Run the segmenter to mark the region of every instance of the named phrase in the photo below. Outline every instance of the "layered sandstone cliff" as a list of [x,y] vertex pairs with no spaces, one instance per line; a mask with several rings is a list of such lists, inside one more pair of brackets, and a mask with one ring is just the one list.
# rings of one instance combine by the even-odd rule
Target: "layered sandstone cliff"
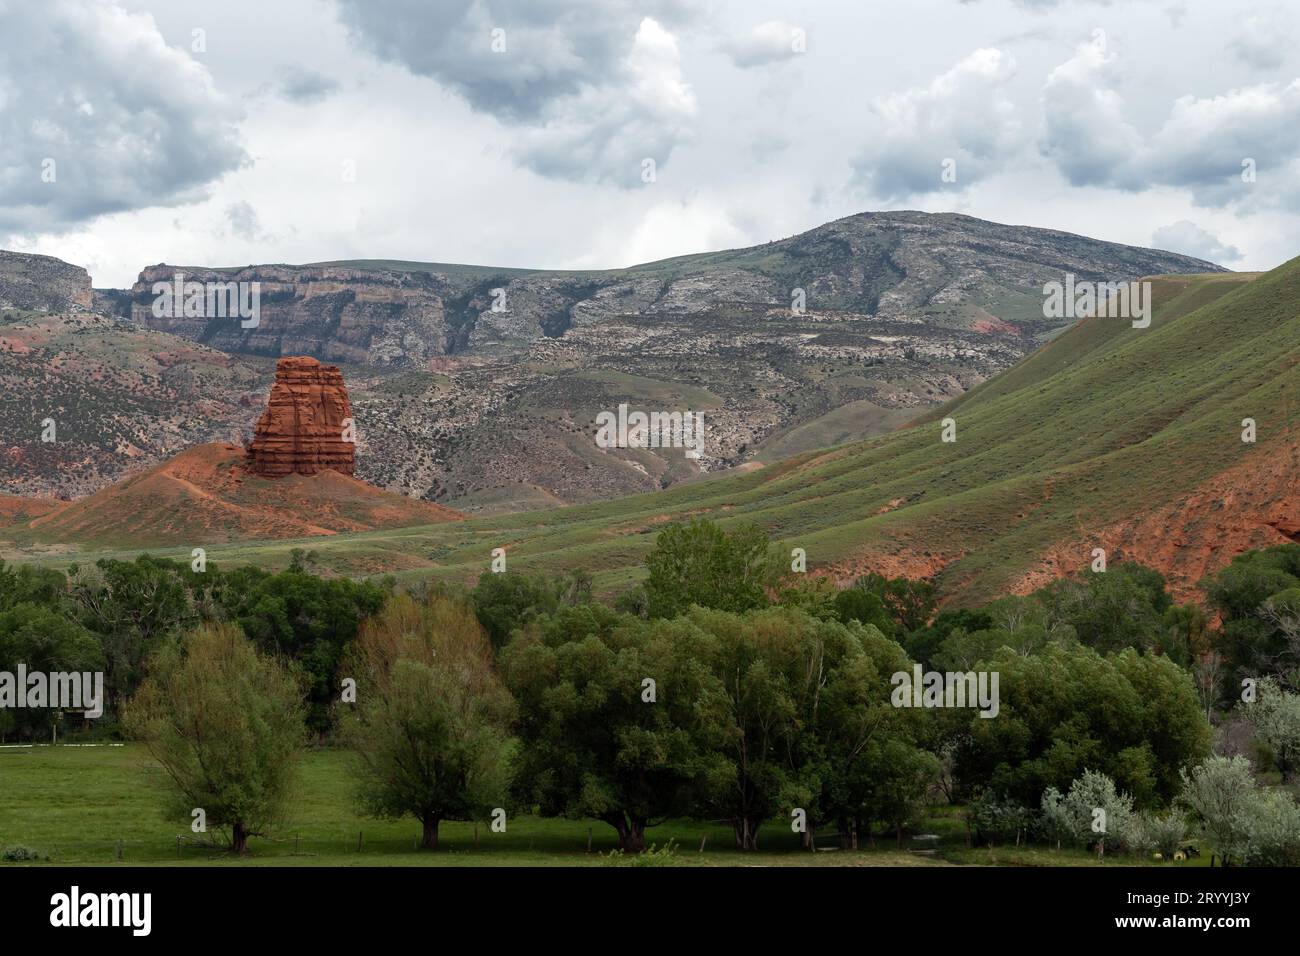
[[355,469],[355,445],[353,440],[351,407],[342,375],[336,366],[324,366],[311,357],[284,357],[278,361],[275,381],[265,410],[256,424],[255,435],[246,452],[246,466],[251,473],[266,477],[280,477],[291,474],[313,475],[328,469],[351,476]]

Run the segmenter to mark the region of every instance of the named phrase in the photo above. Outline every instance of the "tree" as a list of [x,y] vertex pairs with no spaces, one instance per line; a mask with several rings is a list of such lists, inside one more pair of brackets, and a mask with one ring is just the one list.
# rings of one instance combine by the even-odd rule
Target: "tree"
[[178,817],[189,820],[194,809],[203,809],[208,825],[229,829],[231,853],[244,854],[249,836],[262,835],[280,815],[290,791],[305,734],[304,710],[299,683],[283,665],[258,653],[237,625],[203,625],[180,641],[166,641],[150,660],[149,674],[126,709],[123,723],[132,736],[143,741],[168,778],[172,808]]
[[1081,642],[1103,653],[1119,651],[1129,647],[1145,651],[1152,645],[1154,636],[1162,631],[1164,616],[1171,604],[1163,576],[1159,572],[1133,562],[1120,562],[1103,573],[1086,572],[1080,577],[1060,579],[1037,592],[1036,596],[1048,611],[1048,628],[1063,624],[1072,627]]
[[644,622],[597,605],[562,607],[554,615],[537,619],[508,643],[501,655],[502,676],[519,704],[518,730],[522,745],[515,785],[519,801],[547,815],[599,819],[617,831],[620,849],[635,853],[645,848],[645,831],[667,817],[689,814],[704,792],[717,788],[726,777],[727,764],[719,754],[724,730],[720,688],[703,666],[705,635],[688,620]]
[[649,616],[656,618],[674,618],[693,605],[732,612],[741,612],[768,604],[766,589],[776,584],[780,569],[779,558],[762,530],[752,525],[742,526],[729,533],[707,519],[694,519],[687,523],[672,523],[659,533],[654,549],[647,558],[648,579],[644,585]]
[[1257,788],[1248,761],[1241,757],[1228,758],[1215,756],[1206,759],[1189,772],[1185,769],[1180,771],[1183,787],[1178,799],[1179,804],[1191,812],[1202,834],[1218,851],[1226,867],[1245,854],[1249,836],[1247,804]]
[[859,625],[810,627],[801,623],[791,631],[802,641],[801,655],[809,665],[802,680],[796,670],[790,685],[798,705],[785,729],[789,742],[781,745],[788,757],[792,779],[805,784],[809,795],[800,799],[814,825],[834,824],[843,847],[855,847],[859,836],[870,836],[874,822],[894,831],[898,841],[940,773],[940,760],[919,746],[918,735],[929,715],[894,707],[890,701],[891,679],[896,672],[910,672],[911,664],[899,645],[872,626]]
[[1193,670],[1201,659],[1210,652],[1210,629],[1208,617],[1200,605],[1192,603],[1169,607],[1164,614],[1162,631],[1157,634],[1154,646],[1157,651],[1164,654],[1184,669]]
[[1164,814],[1157,814],[1150,811],[1142,811],[1133,815],[1130,820],[1126,837],[1126,841],[1130,849],[1140,852],[1153,851],[1160,853],[1165,859],[1171,859],[1182,845],[1186,834],[1186,822],[1181,812],[1174,810]]
[[898,627],[885,605],[881,595],[864,587],[853,586],[839,591],[834,600],[834,606],[837,618],[844,624],[854,621],[874,626],[888,637],[893,637]]
[[1023,836],[1033,822],[1033,812],[1010,796],[986,788],[967,806],[966,815],[968,830],[973,830],[975,842],[993,844],[997,842],[1014,840],[1016,845],[1020,845]]
[[874,771],[870,778],[874,786],[863,807],[863,816],[868,820],[877,820],[895,832],[897,846],[902,848],[903,828],[915,820],[931,787],[939,777],[940,763],[936,756],[912,745],[902,737],[882,735],[882,739],[871,742],[874,759],[869,761]]
[[307,679],[308,725],[320,734],[329,727],[331,706],[337,695],[336,677],[339,665],[364,618],[378,611],[387,596],[384,589],[375,583],[341,578],[323,579],[298,568],[272,574],[255,567],[242,567],[228,573],[222,583],[219,600],[227,616],[237,623],[261,651],[286,657],[297,663]]
[[1275,679],[1266,677],[1260,680],[1257,689],[1257,700],[1246,706],[1248,717],[1259,740],[1269,747],[1284,784],[1290,780],[1300,759],[1300,695],[1287,692],[1281,689]]
[[986,786],[1028,805],[1036,804],[1049,786],[1064,790],[1087,768],[1108,775],[1142,807],[1158,806],[1172,798],[1178,789],[1177,769],[1208,754],[1211,733],[1189,675],[1167,658],[1128,651],[1107,657],[1079,644],[1051,645],[1037,653],[1024,657],[1005,647],[977,668],[999,672],[1001,705],[997,720],[968,715],[957,741],[957,777],[965,794]]
[[8,610],[21,603],[31,603],[64,613],[68,611],[67,580],[63,573],[55,569],[32,565],[7,566],[4,560],[0,558],[0,611]]
[[[544,580],[512,572],[483,572],[471,594],[477,619],[488,635],[493,647],[499,649],[506,644],[514,630],[524,627],[536,617],[554,612],[561,603],[556,588],[547,584]],[[582,585],[576,579],[572,588],[581,590]]]
[[1073,816],[1065,803],[1065,798],[1056,787],[1048,787],[1043,793],[1040,804],[1039,832],[1050,842],[1054,842],[1058,851],[1063,840],[1074,840],[1075,828]]
[[889,705],[891,674],[911,666],[900,647],[872,627],[820,620],[794,608],[769,608],[738,614],[695,608],[680,619],[707,635],[696,658],[709,672],[720,692],[723,729],[720,753],[728,765],[723,785],[707,793],[698,812],[732,822],[738,849],[756,849],[760,827],[775,816],[804,810],[809,838],[821,824],[835,824],[845,842],[875,819],[900,827],[915,804],[920,778],[933,779],[938,763],[911,745],[910,715]]
[[1209,602],[1222,618],[1221,628],[1212,638],[1213,647],[1224,659],[1226,674],[1225,687],[1232,689],[1239,688],[1243,678],[1271,675],[1285,678],[1290,670],[1300,666],[1300,641],[1296,640],[1296,614],[1300,605],[1300,544],[1287,544],[1238,555],[1215,575],[1202,583]]
[[[24,601],[0,612],[0,670],[15,674],[20,664],[25,665],[28,672],[99,672],[104,668],[104,656],[99,640],[79,624],[44,606]],[[14,731],[28,739],[48,735],[55,713],[55,708],[0,708],[0,736]]]
[[985,609],[957,609],[940,611],[929,624],[906,633],[900,641],[910,658],[928,667],[933,664],[934,658],[942,643],[958,628],[968,633],[993,629],[995,625],[992,615]]
[[932,581],[903,578],[887,578],[878,573],[872,572],[858,578],[851,587],[875,594],[894,623],[896,633],[909,633],[925,626],[934,615],[936,604],[934,586]]
[[108,559],[97,561],[93,568],[75,567],[70,577],[71,595],[79,609],[81,621],[101,638],[106,662],[105,687],[109,701],[123,701],[133,693],[144,675],[146,661],[166,636],[198,623],[199,617],[185,576],[195,577],[188,567],[169,560],[143,555],[130,562]]
[[1064,814],[1068,820],[1075,840],[1087,846],[1096,846],[1101,856],[1107,848],[1114,849],[1125,845],[1134,815],[1132,796],[1116,789],[1115,782],[1105,774],[1085,769],[1082,775],[1074,781],[1063,801]]
[[1237,829],[1245,835],[1244,843],[1236,849],[1244,865],[1257,866],[1300,866],[1300,806],[1283,790],[1266,790],[1260,789],[1251,794],[1242,806],[1237,822]]
[[358,784],[358,801],[372,815],[394,818],[410,815],[422,822],[424,849],[436,849],[441,820],[469,820],[506,800],[513,744],[509,732],[514,703],[494,672],[490,643],[468,604],[434,594],[420,604],[405,595],[394,595],[378,615],[364,623],[346,664],[358,681],[356,709],[341,721],[342,738],[355,753],[362,769]]

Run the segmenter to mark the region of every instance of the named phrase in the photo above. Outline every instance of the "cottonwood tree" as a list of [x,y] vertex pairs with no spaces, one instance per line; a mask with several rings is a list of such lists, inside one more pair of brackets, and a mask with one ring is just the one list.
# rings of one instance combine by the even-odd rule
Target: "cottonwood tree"
[[1221,626],[1212,636],[1213,648],[1223,656],[1226,672],[1224,686],[1231,695],[1236,694],[1243,678],[1256,678],[1270,674],[1290,679],[1300,665],[1300,643],[1294,639],[1297,611],[1300,607],[1300,544],[1287,544],[1240,554],[1204,583],[1207,599],[1223,620]]
[[996,720],[967,715],[965,733],[957,738],[957,775],[964,795],[987,786],[1026,805],[1035,805],[1049,786],[1065,791],[1086,768],[1104,773],[1135,798],[1137,807],[1153,807],[1172,799],[1179,789],[1178,769],[1209,754],[1211,733],[1190,676],[1166,657],[1128,651],[1104,656],[1080,644],[1052,645],[1027,657],[1005,647],[978,667],[999,672],[1001,707]]
[[91,566],[74,566],[70,575],[70,593],[85,626],[100,636],[106,660],[105,689],[110,702],[124,700],[134,692],[146,673],[145,663],[165,638],[200,623],[191,592],[185,580],[196,575],[179,573],[179,563],[143,554],[132,562],[104,559]]
[[791,761],[791,778],[804,785],[804,799],[814,823],[835,825],[842,846],[856,848],[860,836],[869,836],[874,822],[892,829],[901,844],[903,826],[913,817],[940,773],[940,760],[917,745],[918,732],[931,715],[893,707],[890,701],[891,677],[896,672],[910,672],[912,665],[900,646],[872,626],[817,626],[801,622],[791,630],[802,638],[804,669],[792,672],[793,698],[801,704],[787,730],[792,741],[783,748]]
[[693,605],[739,613],[768,604],[767,589],[775,584],[781,572],[780,557],[762,530],[750,524],[728,532],[707,519],[694,519],[688,523],[669,524],[657,537],[655,547],[647,559],[648,578],[644,586],[649,616],[657,618],[675,617]]
[[422,824],[422,847],[436,850],[442,820],[470,820],[506,802],[513,744],[509,731],[514,703],[494,671],[491,645],[468,603],[435,593],[419,603],[405,594],[392,596],[378,615],[364,623],[341,672],[353,674],[358,686],[355,709],[345,709],[340,721],[341,737],[355,753],[361,769],[358,780],[357,800],[366,811],[382,817],[414,816]]
[[562,608],[549,617],[538,619],[512,639],[501,656],[502,675],[521,708],[518,729],[522,745],[516,780],[517,799],[547,815],[600,819],[617,831],[620,849],[635,853],[645,848],[646,830],[667,817],[689,815],[703,794],[724,785],[729,765],[721,754],[724,731],[721,688],[702,664],[707,637],[685,620],[647,622],[595,605]]
[[817,619],[795,608],[771,608],[738,614],[695,608],[681,618],[707,636],[699,658],[721,688],[726,726],[721,753],[730,765],[725,785],[709,792],[700,812],[732,822],[738,849],[757,849],[760,826],[777,815],[786,817],[794,807],[806,811],[808,844],[819,824],[834,824],[847,844],[874,819],[899,827],[938,771],[938,761],[913,747],[906,717],[889,704],[889,681],[893,673],[911,666],[900,647],[872,627]]
[[330,708],[336,696],[335,677],[346,648],[354,640],[361,622],[380,608],[387,594],[379,584],[345,578],[321,578],[305,571],[300,560],[299,567],[273,574],[253,566],[240,567],[222,576],[219,601],[226,616],[237,623],[261,651],[289,657],[299,665],[307,682],[308,725],[321,734],[329,727]]
[[260,655],[236,625],[218,624],[200,627],[179,641],[167,641],[151,659],[148,675],[124,712],[124,725],[132,736],[141,740],[166,773],[174,810],[181,819],[189,820],[194,809],[203,809],[209,826],[229,828],[231,853],[244,854],[249,836],[261,835],[280,817],[291,790],[305,736],[303,691],[294,675],[276,660]]

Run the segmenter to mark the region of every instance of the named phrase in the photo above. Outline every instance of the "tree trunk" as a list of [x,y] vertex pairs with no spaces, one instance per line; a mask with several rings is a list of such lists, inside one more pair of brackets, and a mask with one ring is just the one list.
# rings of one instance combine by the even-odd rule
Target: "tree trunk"
[[632,821],[620,831],[620,848],[626,853],[639,853],[644,851],[646,847],[644,822]]
[[247,851],[247,847],[248,833],[243,824],[237,821],[233,824],[231,853],[235,855],[244,855]]
[[757,850],[757,833],[759,821],[754,821],[742,815],[733,822],[736,838],[737,849],[744,850]]
[[645,851],[645,820],[632,818],[621,812],[602,818],[615,829],[618,835],[620,849],[625,853],[639,853]]
[[429,813],[422,817],[423,834],[421,845],[423,849],[436,850],[438,846],[438,832],[441,816]]
[[853,831],[851,822],[844,818],[840,818],[837,823],[837,830],[840,849],[856,849]]

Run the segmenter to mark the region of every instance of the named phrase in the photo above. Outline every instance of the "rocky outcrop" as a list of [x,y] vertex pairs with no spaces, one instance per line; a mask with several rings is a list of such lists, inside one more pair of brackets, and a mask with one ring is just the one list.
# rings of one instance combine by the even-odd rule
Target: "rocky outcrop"
[[33,255],[0,250],[0,310],[16,310],[49,313],[88,310],[92,307],[91,279],[86,270],[49,256]]
[[[374,365],[417,364],[447,351],[448,333],[443,301],[447,283],[425,272],[333,266],[264,265],[222,270],[161,264],[144,268],[129,292],[129,315],[137,325],[178,335],[229,352],[265,355],[310,355],[322,360]],[[155,308],[157,283],[173,284],[179,273],[184,283],[257,284],[258,316],[255,324],[238,317],[186,313],[181,309]]]
[[351,476],[355,469],[355,444],[352,438],[352,410],[341,373],[336,366],[323,366],[314,358],[298,356],[280,359],[267,406],[257,423],[254,437],[246,452],[246,468],[255,475],[274,478],[292,474],[313,475],[330,469]]

